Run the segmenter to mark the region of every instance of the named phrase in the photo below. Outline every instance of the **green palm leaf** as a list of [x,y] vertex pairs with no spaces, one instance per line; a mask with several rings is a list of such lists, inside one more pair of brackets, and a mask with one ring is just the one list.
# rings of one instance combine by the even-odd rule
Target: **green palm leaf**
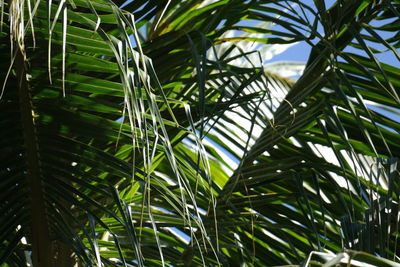
[[[6,63],[0,65],[2,87],[0,103],[0,213],[0,263],[4,266],[51,266],[55,265],[110,266],[274,266],[291,264],[295,266],[364,266],[397,266],[399,206],[397,154],[398,142],[399,69],[395,62],[381,62],[382,54],[390,53],[398,61],[398,1],[338,1],[329,6],[325,1],[184,1],[108,1],[98,0],[48,1],[12,0],[1,2],[0,54]],[[307,62],[268,62],[276,55],[288,49],[295,49],[298,42],[304,42],[312,48]]]

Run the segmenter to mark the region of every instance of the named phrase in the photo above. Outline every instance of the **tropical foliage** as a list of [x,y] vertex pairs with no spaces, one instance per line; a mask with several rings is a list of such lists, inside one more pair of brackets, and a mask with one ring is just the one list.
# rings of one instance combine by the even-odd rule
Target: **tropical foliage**
[[[273,266],[289,264],[307,266],[399,266],[398,250],[400,187],[397,157],[400,153],[398,120],[400,99],[399,41],[400,5],[399,0],[383,1],[340,0],[336,1],[190,0],[64,0],[58,1],[10,0],[1,2],[0,90],[0,262],[1,266]],[[274,56],[298,43],[305,43],[311,50],[307,62],[269,62]],[[392,60],[381,60],[389,54]]]

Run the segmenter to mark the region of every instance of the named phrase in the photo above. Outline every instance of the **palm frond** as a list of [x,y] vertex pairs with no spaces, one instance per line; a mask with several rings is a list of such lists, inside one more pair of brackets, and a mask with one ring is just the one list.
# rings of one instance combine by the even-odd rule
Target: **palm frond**
[[[396,26],[399,21],[399,4],[395,1],[338,1],[329,6],[323,1],[240,1],[154,0],[114,1],[93,0],[55,1],[14,0],[1,2],[0,54],[7,64],[1,64],[0,134],[1,224],[0,261],[5,266],[43,266],[80,264],[90,266],[274,266],[288,264],[306,266],[350,265],[397,266],[399,206],[398,179],[398,144],[399,64],[382,61],[382,55],[391,54],[394,60],[398,60],[399,35]],[[295,47],[300,41],[312,48],[307,62],[269,62],[278,54]]]

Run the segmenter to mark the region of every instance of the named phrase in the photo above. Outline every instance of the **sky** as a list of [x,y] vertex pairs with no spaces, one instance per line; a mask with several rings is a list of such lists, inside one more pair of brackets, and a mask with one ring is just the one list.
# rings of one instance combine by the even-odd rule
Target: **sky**
[[[283,61],[289,61],[306,62],[311,51],[311,46],[305,42],[298,42],[298,43],[290,47],[282,53],[276,55],[265,63],[269,63]],[[369,41],[365,41],[368,46],[385,52],[379,53],[375,53],[374,55],[380,62],[384,63],[400,68],[400,52],[397,48],[397,55],[392,51],[383,45],[375,43]],[[382,108],[367,104],[368,108],[388,117],[393,119],[398,122],[400,122],[400,109],[394,109],[390,112]],[[360,54],[364,56],[368,57],[365,52],[350,46],[347,46],[344,51],[349,53]],[[379,34],[385,40],[393,36],[396,33],[377,30],[375,32]],[[380,26],[393,22],[386,20],[373,20],[371,23],[372,26]],[[328,9],[335,1],[329,0],[324,2]],[[282,27],[276,26],[275,25],[275,29],[277,30],[286,31]],[[313,16],[308,12],[307,16],[309,16],[311,22],[313,20]],[[318,30],[319,32],[323,32],[322,27],[319,25]],[[364,29],[361,33],[369,35]]]
[[[309,53],[310,55],[311,48],[306,42],[300,42],[295,45],[289,48],[284,52],[280,54],[274,56],[271,60],[271,62],[278,61],[300,61],[305,62],[308,58]],[[400,68],[400,61],[396,57],[392,51],[388,51],[383,53],[377,54],[375,55],[381,62],[389,64]],[[356,53],[360,50],[350,47],[349,47],[345,50],[352,53]],[[384,32],[379,32],[384,39],[390,37],[390,35]],[[376,44],[373,45],[376,47]]]

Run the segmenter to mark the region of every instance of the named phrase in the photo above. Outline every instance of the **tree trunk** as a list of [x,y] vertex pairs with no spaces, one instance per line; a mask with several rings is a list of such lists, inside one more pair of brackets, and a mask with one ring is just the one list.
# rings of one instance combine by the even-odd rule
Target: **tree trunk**
[[40,159],[37,136],[35,126],[30,92],[27,78],[26,63],[23,49],[16,39],[14,41],[16,52],[14,64],[18,82],[18,91],[20,106],[20,110],[22,125],[25,150],[25,157],[27,172],[27,182],[29,190],[29,198],[31,214],[32,219],[31,224],[32,258],[34,267],[51,267],[51,244],[44,195],[43,181],[40,166]]

